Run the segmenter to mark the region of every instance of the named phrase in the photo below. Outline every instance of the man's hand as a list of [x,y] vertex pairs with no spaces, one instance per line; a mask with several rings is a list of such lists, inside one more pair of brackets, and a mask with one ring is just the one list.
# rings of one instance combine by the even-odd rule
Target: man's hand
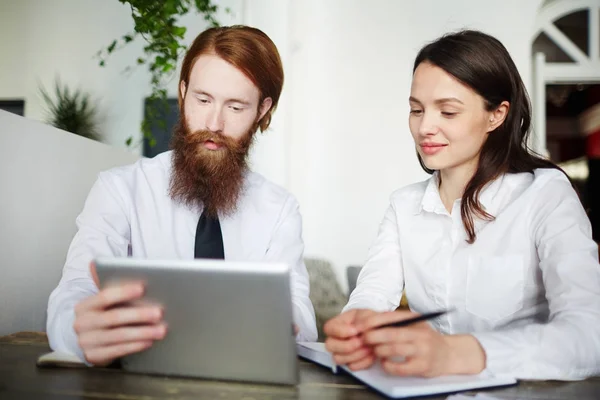
[[370,346],[366,345],[359,331],[356,326],[356,324],[367,318],[377,314],[375,311],[353,309],[345,312],[331,319],[325,324],[324,329],[327,338],[325,342],[326,349],[333,354],[334,361],[338,364],[347,365],[352,370],[361,370],[369,367],[375,362],[375,357]]
[[[142,283],[127,283],[106,288],[77,304],[75,310],[74,328],[85,357],[89,363],[99,366],[104,366],[109,364],[117,358],[144,350],[150,347],[154,341],[163,339],[166,334],[166,326],[162,321],[162,311],[159,306],[141,305],[134,305],[130,303],[143,297],[144,289]],[[97,276],[92,265],[92,274],[97,285]]]

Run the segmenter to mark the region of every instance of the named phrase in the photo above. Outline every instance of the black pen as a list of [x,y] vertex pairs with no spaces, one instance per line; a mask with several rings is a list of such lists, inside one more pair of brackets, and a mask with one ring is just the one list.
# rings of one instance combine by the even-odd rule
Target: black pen
[[388,328],[393,327],[403,327],[417,323],[423,321],[433,319],[440,316],[453,311],[453,309],[446,310],[442,310],[430,313],[422,314],[416,317],[400,321],[382,325],[374,327],[374,329]]

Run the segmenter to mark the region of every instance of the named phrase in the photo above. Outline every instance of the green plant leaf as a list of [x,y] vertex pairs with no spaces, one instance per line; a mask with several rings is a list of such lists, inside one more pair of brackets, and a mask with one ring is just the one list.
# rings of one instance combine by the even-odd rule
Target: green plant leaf
[[174,27],[173,32],[174,35],[180,38],[183,38],[187,29],[184,27]]
[[92,102],[90,94],[79,89],[73,91],[66,85],[62,84],[61,79],[56,77],[54,87],[54,98],[52,98],[43,86],[39,84],[39,92],[46,106],[47,118],[47,123],[60,129],[94,140],[100,140],[101,136],[98,131],[97,116],[97,108]]
[[107,51],[109,54],[113,52],[117,44],[117,40],[115,40],[108,46]]

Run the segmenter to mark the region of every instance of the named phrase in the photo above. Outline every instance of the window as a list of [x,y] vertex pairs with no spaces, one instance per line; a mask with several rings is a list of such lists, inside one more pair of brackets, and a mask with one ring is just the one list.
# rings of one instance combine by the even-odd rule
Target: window
[[0,109],[16,114],[22,116],[24,116],[24,104],[25,104],[24,100],[0,100]]

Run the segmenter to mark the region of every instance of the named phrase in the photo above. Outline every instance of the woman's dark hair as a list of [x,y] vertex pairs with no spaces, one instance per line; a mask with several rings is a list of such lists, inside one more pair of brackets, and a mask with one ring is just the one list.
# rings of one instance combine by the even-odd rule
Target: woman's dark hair
[[[491,36],[481,32],[472,30],[464,30],[454,33],[445,35],[422,48],[415,59],[413,73],[421,63],[426,62],[442,69],[483,97],[487,111],[492,111],[498,108],[504,100],[510,103],[509,111],[503,123],[490,133],[482,148],[477,169],[464,191],[461,204],[461,217],[468,236],[467,242],[472,243],[476,240],[474,217],[492,221],[495,217],[487,213],[479,202],[479,194],[486,185],[505,173],[533,172],[536,168],[553,168],[561,170],[558,166],[534,153],[527,145],[531,124],[531,106],[527,92],[516,66],[508,52],[501,42]],[[419,161],[423,169],[430,174],[434,172],[426,167],[419,155]]]

